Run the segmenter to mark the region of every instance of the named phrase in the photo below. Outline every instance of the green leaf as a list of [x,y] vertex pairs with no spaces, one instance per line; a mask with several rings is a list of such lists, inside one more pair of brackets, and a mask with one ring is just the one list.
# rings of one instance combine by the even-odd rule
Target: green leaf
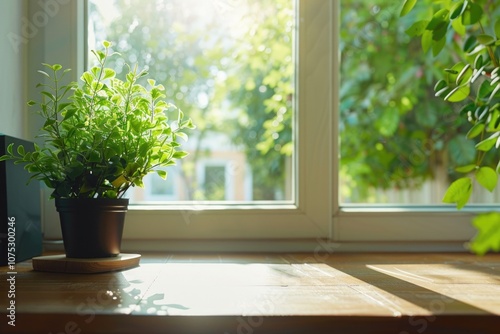
[[17,152],[20,156],[24,156],[25,154],[26,153],[23,145],[19,145],[17,148]]
[[401,11],[400,14],[401,17],[407,15],[412,9],[415,5],[417,1],[418,0],[405,0]]
[[483,119],[487,114],[488,116],[489,110],[489,106],[487,105],[483,105],[485,106],[478,107],[475,112],[474,116],[475,116],[477,120],[483,120]]
[[113,69],[109,68],[105,68],[104,71],[104,75],[103,80],[110,78],[111,78],[115,77],[116,73]]
[[156,170],[156,173],[164,180],[168,179],[167,178],[167,171],[163,170]]
[[58,114],[60,112],[68,106],[72,104],[73,103],[60,103],[58,106],[57,110]]
[[465,138],[472,139],[476,137],[482,133],[486,125],[484,123],[480,122],[481,123],[476,123],[468,132]]
[[408,36],[413,37],[422,35],[424,33],[425,29],[429,22],[428,20],[420,20],[416,22],[415,22],[405,31]]
[[105,40],[101,42],[103,43],[102,44],[106,49],[112,46],[112,43],[106,40]]
[[89,85],[93,82],[94,77],[93,76],[89,71],[83,73],[80,79]]
[[440,25],[435,29],[433,30],[432,35],[433,40],[437,42],[441,41],[445,36],[448,30],[448,26],[444,23]]
[[50,78],[50,75],[44,71],[40,70],[37,71],[37,72],[49,78]]
[[178,151],[174,153],[173,156],[174,159],[181,159],[187,156],[189,154],[186,152],[182,151]]
[[459,113],[460,113],[461,116],[466,116],[471,112],[475,110],[476,106],[474,103],[470,103],[466,105],[465,105],[461,108]]
[[483,99],[490,95],[493,89],[494,88],[490,85],[489,81],[486,80],[482,82],[478,89],[477,93],[477,97]]
[[432,31],[426,30],[422,35],[421,42],[424,53],[427,53],[430,48],[431,48],[433,40],[432,37]]
[[470,68],[470,64],[466,64],[464,67],[457,76],[456,81],[455,83],[458,85],[462,85],[468,82],[473,73],[472,69]]
[[493,168],[489,167],[482,167],[477,170],[477,171],[475,175],[476,179],[480,185],[491,192],[494,190],[497,184],[498,180],[498,175]]
[[463,1],[459,1],[453,6],[451,10],[450,19],[454,20],[455,19],[460,16],[464,12],[467,7],[467,2]]
[[496,143],[497,139],[497,138],[500,134],[498,131],[488,138],[480,142],[476,145],[476,149],[480,151],[486,151],[484,152],[491,150]]
[[49,98],[50,100],[55,101],[55,99],[56,99],[54,95],[53,96],[50,92],[44,91],[42,91],[41,94]]
[[490,251],[496,252],[500,251],[500,213],[496,212],[491,212],[478,215],[473,219],[472,224],[476,228],[478,232],[469,245],[471,250],[475,253],[479,255],[483,255]]
[[477,36],[477,41],[481,44],[487,46],[494,44],[496,40],[493,36],[487,35],[485,34],[481,34]]
[[435,41],[434,39],[432,42],[432,50],[433,56],[436,56],[441,52],[444,47],[446,43],[446,38],[444,37],[439,40]]
[[483,65],[483,59],[482,54],[478,54],[475,59],[473,68],[479,70]]
[[473,56],[471,55],[477,54],[481,52],[486,49],[486,46],[481,44],[479,44],[475,46],[474,49],[467,53],[465,54],[468,56]]
[[476,164],[467,164],[469,165],[462,166],[455,168],[455,171],[461,173],[468,173],[472,171],[477,168]]
[[469,95],[470,93],[470,88],[467,84],[466,86],[459,86],[453,89],[444,99],[446,101],[453,102],[457,102],[465,100]]
[[500,131],[500,113],[497,109],[493,109],[490,114],[489,121],[487,129],[487,131],[491,132]]
[[101,156],[99,152],[94,150],[90,152],[89,155],[88,161],[91,162],[100,162],[101,160]]
[[457,33],[462,36],[464,36],[466,32],[466,27],[463,25],[461,20],[453,20],[451,21],[452,26],[456,33]]
[[463,47],[463,51],[465,52],[469,52],[474,49],[475,45],[476,45],[477,39],[475,35],[470,35],[465,41]]
[[444,195],[443,202],[448,203],[456,203],[457,209],[462,209],[468,201],[472,193],[472,179],[469,177],[464,177],[459,179],[458,179],[451,184]]
[[445,80],[442,79],[440,80],[435,84],[434,89],[435,92],[442,90],[442,89],[447,87],[447,84]]
[[72,117],[73,116],[74,116],[78,109],[74,108],[73,109],[69,109],[65,111],[63,116],[64,116],[63,120],[66,120]]
[[449,13],[449,10],[445,8],[442,8],[434,14],[431,20],[425,29],[430,30],[434,30],[444,24],[446,24],[446,19]]
[[491,101],[495,96],[500,89],[500,83],[498,83],[491,93],[491,94],[487,102],[489,104]]
[[14,143],[12,143],[8,145],[6,151],[7,149],[7,153],[10,155],[13,155],[13,149]]
[[480,21],[481,17],[482,17],[483,11],[480,5],[473,3],[469,1],[469,4],[465,11],[463,12],[462,17],[462,23],[465,25],[472,25]]
[[498,39],[500,39],[500,19],[496,21],[494,27],[495,34]]

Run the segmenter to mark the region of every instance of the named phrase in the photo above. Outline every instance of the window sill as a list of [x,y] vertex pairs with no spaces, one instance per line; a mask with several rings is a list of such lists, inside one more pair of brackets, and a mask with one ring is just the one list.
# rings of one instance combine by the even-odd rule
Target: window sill
[[[162,333],[166,332],[185,333],[392,333],[464,333],[468,332],[496,333],[500,324],[500,257],[494,254],[481,257],[460,253],[407,254],[399,253],[356,254],[298,253],[292,254],[198,254],[143,255],[139,267],[119,272],[87,275],[33,272],[30,261],[16,264],[16,327],[7,326],[5,297],[2,301],[0,330],[12,333]],[[1,267],[4,278],[8,271],[6,267]],[[2,293],[6,293],[7,284],[2,284]]]

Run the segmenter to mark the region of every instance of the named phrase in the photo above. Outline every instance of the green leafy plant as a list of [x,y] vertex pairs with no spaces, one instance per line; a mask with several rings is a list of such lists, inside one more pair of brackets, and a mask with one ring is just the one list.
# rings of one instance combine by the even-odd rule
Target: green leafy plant
[[[500,145],[500,47],[500,20],[493,20],[499,14],[500,6],[499,2],[488,0],[469,0],[432,2],[425,1],[425,5],[431,10],[425,18],[414,22],[406,32],[411,36],[420,36],[424,53],[432,50],[434,57],[444,50],[453,54],[455,63],[444,69],[444,77],[435,84],[435,96],[452,103],[458,111],[470,124],[470,128],[466,135],[467,139],[475,141],[475,159],[464,165],[456,168],[456,172],[466,174],[451,183],[442,200],[447,203],[455,203],[458,209],[463,208],[468,202],[473,190],[474,181],[491,192],[497,187],[500,162],[497,152]],[[482,254],[489,250],[500,250],[500,213],[493,213],[476,217],[474,224],[479,233],[470,246],[473,251]],[[414,0],[405,0],[400,15],[403,16],[409,13],[418,2]]]
[[[176,160],[184,158],[188,153],[181,150],[178,138],[188,139],[185,130],[195,128],[190,118],[185,119],[183,112],[171,104],[165,102],[165,87],[148,78],[144,87],[139,80],[146,80],[147,72],[127,65],[128,70],[123,81],[117,77],[115,71],[105,66],[107,59],[115,54],[110,52],[111,42],[103,41],[104,51],[92,51],[97,60],[97,65],[81,75],[81,84],[73,82],[66,85],[61,83],[68,69],[64,70],[61,65],[43,64],[48,71],[38,71],[48,79],[48,83],[40,83],[42,100],[38,103],[30,100],[29,105],[38,107],[37,113],[41,115],[45,121],[42,127],[40,136],[44,142],[43,148],[35,144],[31,151],[20,145],[15,150],[12,144],[8,146],[7,153],[0,160],[12,159],[17,164],[25,164],[25,168],[34,175],[30,178],[42,181],[53,190],[51,198],[121,198],[130,186],[143,186],[143,177],[151,172],[155,172],[163,178],[167,178],[167,172],[159,167],[174,165]],[[170,121],[167,114],[174,113],[175,118]]]

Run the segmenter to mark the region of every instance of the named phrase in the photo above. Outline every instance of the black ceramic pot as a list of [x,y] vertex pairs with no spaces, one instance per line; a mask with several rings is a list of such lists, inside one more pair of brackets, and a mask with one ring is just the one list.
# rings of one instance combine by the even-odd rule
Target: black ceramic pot
[[119,255],[120,251],[125,215],[128,208],[128,199],[92,199],[56,199],[56,208],[59,213],[64,245],[67,258],[99,258],[114,257]]

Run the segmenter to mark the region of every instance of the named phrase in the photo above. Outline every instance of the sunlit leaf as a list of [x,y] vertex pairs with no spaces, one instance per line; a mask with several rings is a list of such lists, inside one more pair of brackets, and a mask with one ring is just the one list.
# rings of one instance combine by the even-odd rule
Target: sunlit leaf
[[456,19],[452,21],[451,24],[456,33],[457,33],[462,36],[464,36],[466,33],[466,27],[463,25],[461,20],[456,20]]
[[452,102],[459,102],[464,100],[469,96],[470,92],[470,88],[467,84],[466,86],[459,86],[453,89],[444,99],[444,100]]
[[432,31],[426,30],[422,35],[421,42],[422,48],[425,54],[426,53],[427,53],[430,48],[431,48],[433,40],[432,37]]
[[456,81],[455,83],[458,85],[462,85],[468,82],[470,78],[473,73],[472,69],[470,68],[470,64],[466,64],[462,70],[461,70],[457,76]]
[[482,133],[485,128],[485,123],[479,122],[481,123],[476,123],[468,132],[466,136],[469,139],[475,138],[476,137]]
[[491,192],[495,189],[498,181],[498,175],[493,168],[489,167],[480,167],[477,171],[475,175],[476,179],[480,185]]
[[480,214],[473,219],[472,224],[476,228],[478,232],[471,242],[469,246],[471,250],[475,253],[479,255],[483,255],[490,251],[496,252],[500,251],[500,213],[496,212]]
[[476,149],[480,151],[487,151],[491,150],[494,146],[498,136],[499,138],[500,133],[497,132],[488,138],[480,142],[476,145]]
[[455,168],[455,171],[461,173],[468,173],[476,169],[477,168],[476,164],[467,164],[469,165],[462,166]]
[[167,178],[167,171],[163,170],[157,170],[156,172],[158,175],[159,176],[164,180],[168,179]]
[[400,16],[404,16],[408,14],[412,9],[415,5],[417,1],[418,0],[405,0],[404,4],[403,5],[402,9],[400,13]]
[[421,20],[414,23],[406,30],[406,34],[411,37],[420,36],[425,30],[425,29],[429,22],[428,20]]
[[458,209],[463,208],[468,201],[472,193],[472,179],[469,177],[464,177],[456,180],[450,185],[445,194],[443,200],[444,203],[455,203]]

